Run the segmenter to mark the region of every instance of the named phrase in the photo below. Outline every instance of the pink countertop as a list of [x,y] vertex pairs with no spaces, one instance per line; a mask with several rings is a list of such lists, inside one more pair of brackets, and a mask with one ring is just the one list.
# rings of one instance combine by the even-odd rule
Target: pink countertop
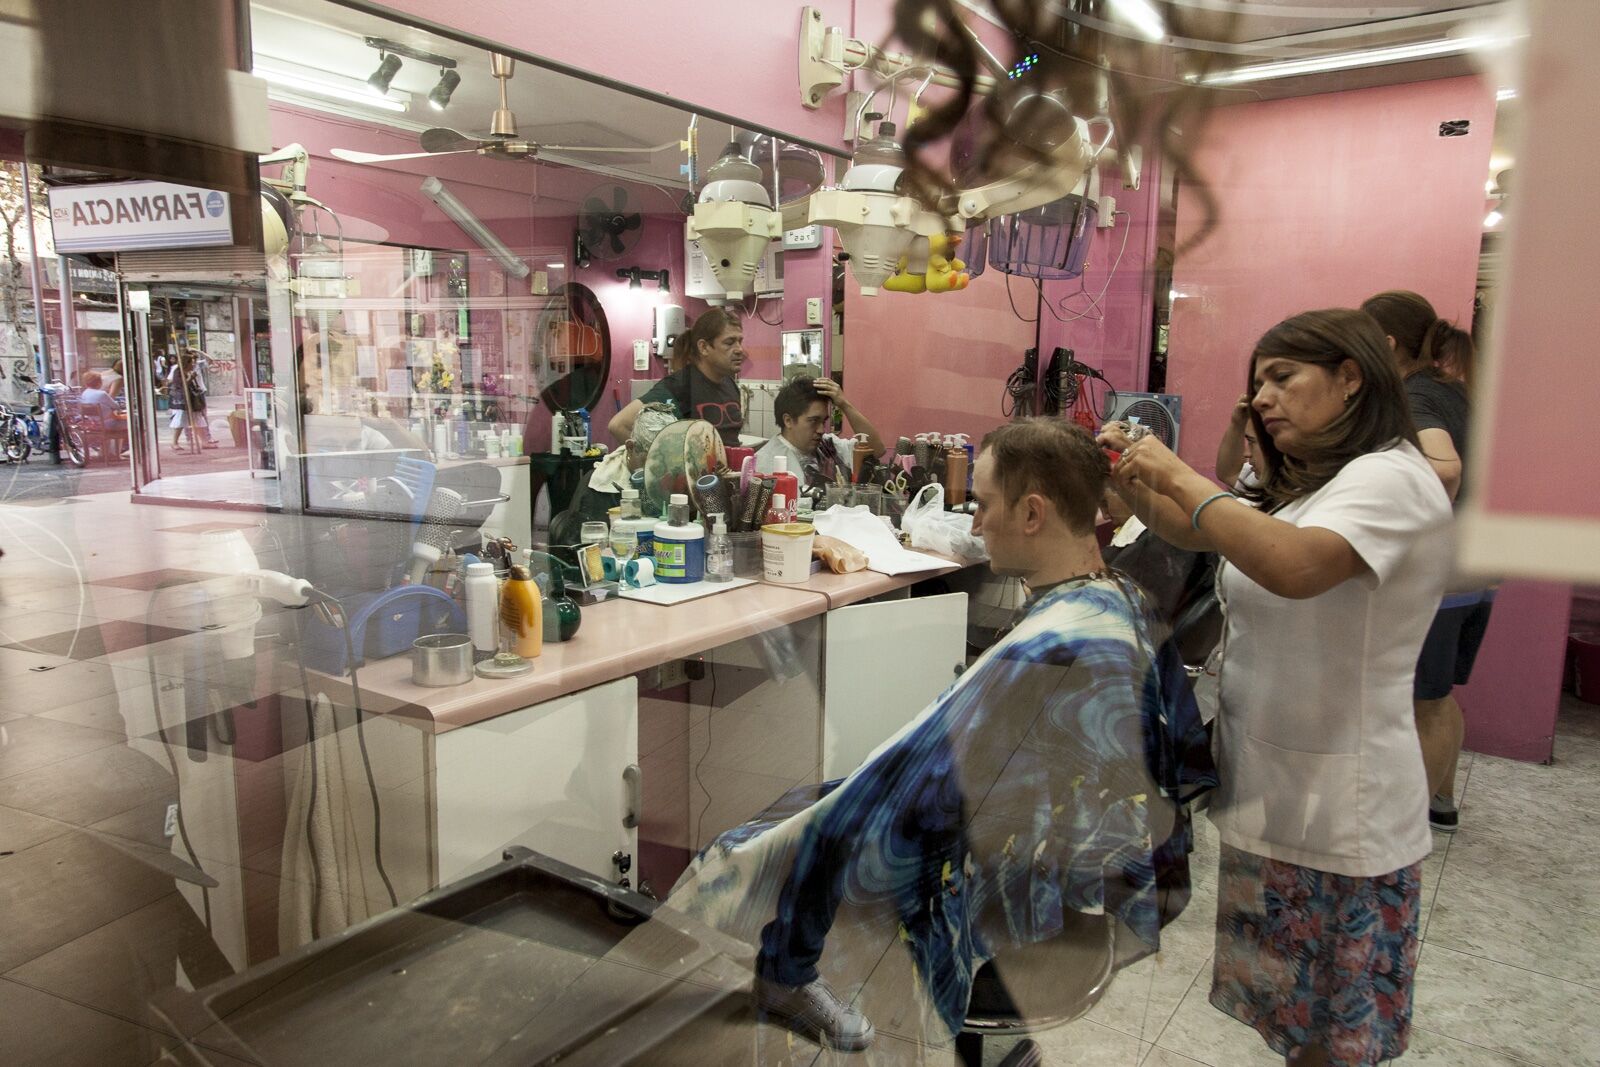
[[[366,665],[358,672],[363,710],[410,718],[438,734],[585,689],[783,625],[787,625],[958,569],[953,560],[948,568],[893,577],[873,571],[814,574],[804,585],[779,585],[762,582],[669,607],[632,600],[611,600],[585,608],[579,636],[563,643],[547,643],[530,673],[513,678],[479,678],[451,688],[427,688],[411,682],[411,656],[394,656]],[[349,700],[350,688],[346,678],[323,677],[323,687]]]
[[[358,673],[363,711],[404,716],[437,733],[470,725],[773,629],[958,569],[954,562],[946,569],[892,577],[871,570],[842,575],[822,572],[803,585],[781,585],[762,582],[671,607],[618,599],[585,608],[581,628],[572,642],[546,644],[531,673],[508,679],[475,679],[460,686],[441,688],[418,687],[411,680],[411,657],[406,654],[367,664]],[[350,697],[349,680],[323,676],[323,687],[344,700]]]

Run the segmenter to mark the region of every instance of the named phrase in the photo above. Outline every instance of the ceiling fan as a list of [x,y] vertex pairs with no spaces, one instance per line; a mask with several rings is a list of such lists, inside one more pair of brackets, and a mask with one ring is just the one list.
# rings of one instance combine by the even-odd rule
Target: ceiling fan
[[337,148],[330,150],[333,157],[347,162],[367,164],[444,155],[474,153],[492,158],[513,161],[535,161],[547,150],[564,153],[646,155],[677,148],[677,141],[651,147],[604,147],[544,144],[519,137],[516,117],[508,105],[508,84],[514,72],[515,60],[495,53],[491,58],[492,75],[498,80],[499,105],[493,114],[488,136],[477,136],[446,128],[430,128],[419,134],[420,152],[393,154],[380,154]]

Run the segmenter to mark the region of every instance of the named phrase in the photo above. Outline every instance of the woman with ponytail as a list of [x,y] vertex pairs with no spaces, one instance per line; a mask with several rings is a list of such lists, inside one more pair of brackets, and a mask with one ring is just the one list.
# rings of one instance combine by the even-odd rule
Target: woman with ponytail
[[[1361,306],[1386,333],[1400,372],[1424,454],[1439,475],[1452,499],[1456,500],[1463,484],[1470,410],[1469,396],[1461,378],[1470,372],[1473,346],[1469,335],[1437,315],[1429,301],[1414,292],[1393,289],[1371,297]],[[1454,798],[1456,766],[1464,736],[1464,715],[1453,695],[1454,686],[1467,684],[1485,632],[1493,600],[1493,589],[1476,589],[1447,593],[1432,623],[1417,663],[1413,699],[1418,733],[1422,744],[1430,795],[1430,825],[1449,834],[1459,827],[1459,814]]]

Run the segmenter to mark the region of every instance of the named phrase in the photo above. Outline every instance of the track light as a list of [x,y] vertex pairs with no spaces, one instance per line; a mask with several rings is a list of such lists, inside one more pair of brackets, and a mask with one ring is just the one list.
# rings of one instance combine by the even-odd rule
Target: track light
[[432,109],[441,111],[446,108],[454,91],[461,81],[459,73],[452,69],[443,69],[438,82],[428,95],[428,102]]
[[367,84],[377,96],[386,96],[391,83],[402,65],[402,60],[396,55],[388,53],[380,53],[381,57],[379,66],[367,80]]

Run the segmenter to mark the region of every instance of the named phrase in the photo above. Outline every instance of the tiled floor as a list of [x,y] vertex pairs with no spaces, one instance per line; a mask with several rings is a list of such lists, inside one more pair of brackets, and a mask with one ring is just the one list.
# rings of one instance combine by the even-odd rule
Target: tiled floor
[[[314,754],[323,793],[361,798],[350,810],[369,812],[368,785],[344,720],[308,746],[306,710],[293,675],[264,654],[220,674],[203,700],[193,699],[184,648],[209,638],[154,588],[195,574],[208,529],[243,528],[270,566],[281,542],[293,546],[313,532],[301,522],[263,535],[245,519],[200,524],[162,507],[133,507],[122,493],[81,497],[71,508],[0,508],[0,854],[0,1066],[251,1062],[251,1051],[192,1023],[171,1000],[265,962],[391,906],[360,832],[343,843],[353,850],[320,867],[304,862],[303,787]],[[1439,838],[1425,868],[1424,943],[1416,991],[1415,1042],[1403,1062],[1451,1067],[1600,1064],[1600,729],[1600,709],[1569,701],[1562,711],[1553,766],[1535,766],[1480,756],[1462,762],[1462,832]],[[1279,1063],[1255,1034],[1208,1005],[1215,886],[1216,836],[1201,819],[1196,900],[1165,934],[1163,953],[1123,971],[1085,1018],[1036,1036],[1052,1066],[1243,1067]],[[815,738],[786,715],[745,715],[731,672],[709,719],[697,683],[689,703],[640,755],[698,770],[671,791],[673,845],[713,833],[738,810],[772,799],[815,763]],[[659,1062],[837,1064],[953,1063],[948,1042],[927,1039],[905,953],[891,942],[865,974],[837,976],[879,1022],[880,1038],[865,1055],[834,1054],[772,1027],[724,1025],[711,1056],[679,1049]],[[425,739],[416,727],[379,715],[362,727],[384,820],[386,872],[404,899],[432,889],[426,796],[432,778]],[[285,624],[272,613],[259,626],[263,638]],[[181,800],[182,826],[169,822],[170,807]]]

